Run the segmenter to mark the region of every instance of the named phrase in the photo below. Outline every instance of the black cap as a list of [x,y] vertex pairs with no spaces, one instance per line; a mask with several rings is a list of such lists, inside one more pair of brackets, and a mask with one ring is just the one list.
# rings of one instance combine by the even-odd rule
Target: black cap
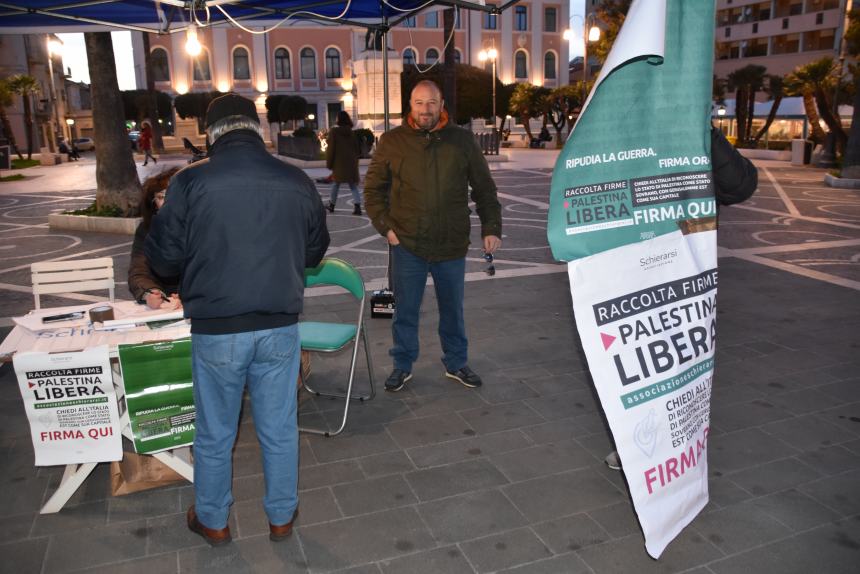
[[246,116],[259,124],[259,120],[255,104],[250,100],[236,94],[230,93],[216,98],[209,103],[206,114],[206,126],[207,128],[216,122],[227,117],[234,116]]

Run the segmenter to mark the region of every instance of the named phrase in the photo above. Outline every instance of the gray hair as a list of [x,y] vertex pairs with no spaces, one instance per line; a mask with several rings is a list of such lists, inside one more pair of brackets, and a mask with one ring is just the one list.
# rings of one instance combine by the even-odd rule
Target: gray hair
[[214,143],[220,137],[231,131],[238,130],[250,130],[254,132],[264,139],[263,132],[260,124],[247,116],[243,115],[233,115],[221,119],[209,126],[206,131],[209,138],[210,143]]

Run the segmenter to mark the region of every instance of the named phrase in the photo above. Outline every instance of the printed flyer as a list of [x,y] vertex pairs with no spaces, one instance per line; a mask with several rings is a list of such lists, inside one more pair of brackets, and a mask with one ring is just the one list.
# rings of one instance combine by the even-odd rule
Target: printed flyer
[[555,259],[567,260],[575,318],[589,367],[613,435],[650,556],[656,558],[708,502],[707,447],[716,326],[717,255],[716,240],[716,206],[710,168],[710,121],[714,3],[673,0],[634,0],[595,86],[556,165],[551,186],[548,237]]
[[136,452],[140,454],[150,454],[191,444],[194,438],[196,412],[194,403],[193,392],[190,338],[149,344],[119,345],[119,356],[128,413]]
[[114,390],[107,346],[100,346],[80,352],[50,354],[46,353],[19,353],[14,356],[13,363],[30,425],[36,466],[44,466],[119,461],[123,456],[116,395]]

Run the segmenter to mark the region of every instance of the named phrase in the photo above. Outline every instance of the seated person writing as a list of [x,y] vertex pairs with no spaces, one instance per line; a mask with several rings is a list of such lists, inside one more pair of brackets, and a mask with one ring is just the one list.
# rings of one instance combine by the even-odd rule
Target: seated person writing
[[169,303],[171,308],[180,308],[181,304],[178,294],[179,277],[161,277],[153,271],[144,253],[144,246],[153,218],[164,203],[166,190],[170,179],[180,168],[174,167],[146,179],[142,185],[141,214],[143,219],[136,230],[131,252],[131,258],[128,275],[128,287],[135,300],[153,309],[161,308],[164,303]]

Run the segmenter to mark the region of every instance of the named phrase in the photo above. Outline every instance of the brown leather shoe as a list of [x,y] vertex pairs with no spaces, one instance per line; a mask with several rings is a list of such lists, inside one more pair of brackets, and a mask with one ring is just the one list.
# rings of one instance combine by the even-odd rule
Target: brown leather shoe
[[210,545],[214,547],[223,545],[228,543],[232,540],[228,526],[221,529],[210,529],[203,525],[198,519],[193,505],[187,510],[187,523],[189,530],[199,535]]
[[279,542],[287,539],[292,534],[293,524],[295,521],[298,514],[298,509],[296,509],[291,521],[283,525],[277,526],[269,523],[270,533],[270,540],[274,542]]

